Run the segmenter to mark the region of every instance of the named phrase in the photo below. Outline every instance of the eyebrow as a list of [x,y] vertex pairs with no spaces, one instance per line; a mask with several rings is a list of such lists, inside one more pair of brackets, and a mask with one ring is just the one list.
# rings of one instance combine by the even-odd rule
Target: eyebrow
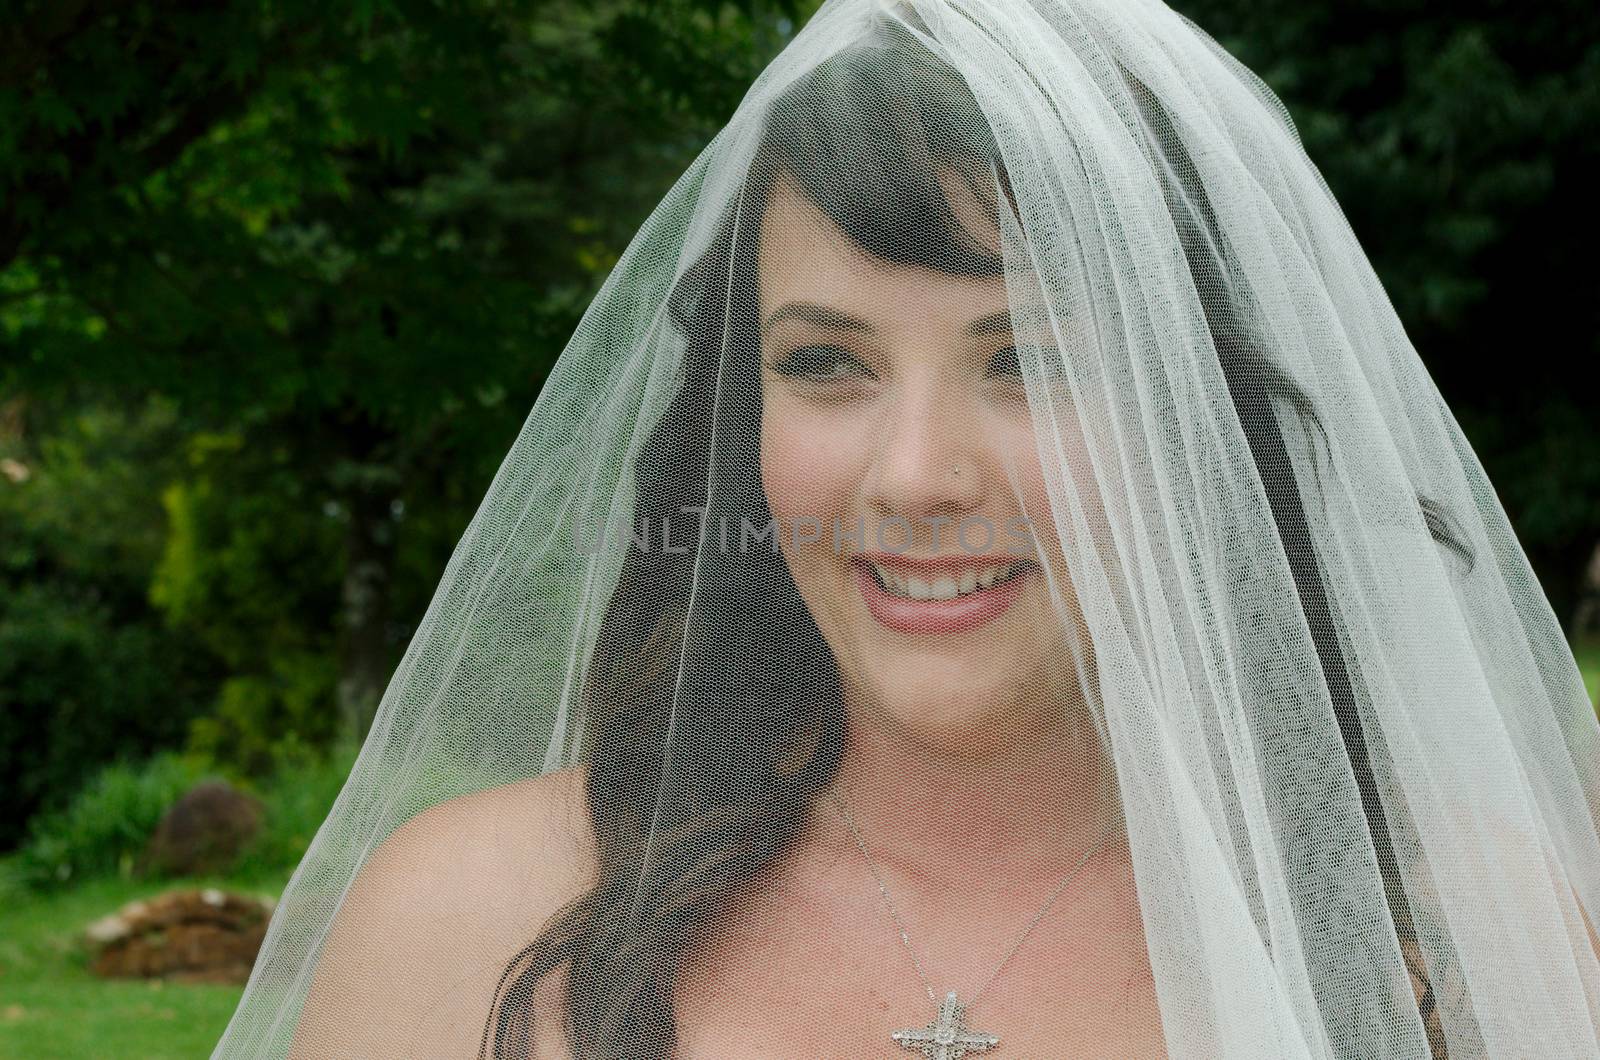
[[968,329],[972,334],[985,335],[1005,334],[1013,331],[1013,322],[1022,327],[1033,326],[1053,330],[1054,317],[1047,306],[1041,303],[1030,303],[1016,306],[982,317],[970,324]]
[[866,321],[834,309],[810,303],[798,302],[789,302],[777,309],[768,316],[761,329],[764,335],[778,323],[786,319],[798,319],[826,328],[847,331],[873,332],[874,328]]
[[978,319],[970,324],[968,328],[969,332],[976,335],[996,335],[1009,333],[1012,329],[1012,314],[1010,310],[1003,310]]
[[[855,331],[871,334],[875,329],[867,321],[838,310],[811,303],[789,302],[775,310],[768,316],[761,329],[763,336],[778,323],[787,319],[799,319],[821,327],[844,331]],[[966,330],[973,335],[993,335],[1009,333],[1012,329],[1014,315],[1021,323],[1036,322],[1048,324],[1051,315],[1040,306],[1025,306],[996,312],[973,321]]]

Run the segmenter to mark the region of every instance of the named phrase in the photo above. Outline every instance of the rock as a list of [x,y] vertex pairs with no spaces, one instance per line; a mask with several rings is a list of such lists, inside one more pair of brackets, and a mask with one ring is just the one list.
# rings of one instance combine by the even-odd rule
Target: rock
[[225,872],[261,827],[262,809],[260,801],[220,780],[205,780],[194,786],[171,806],[158,825],[147,846],[140,866],[141,870],[170,875],[201,875]]
[[188,982],[245,983],[259,949],[275,902],[271,898],[226,892],[210,888],[167,892],[150,899],[130,902],[115,913],[89,924],[84,933],[94,953],[90,967],[95,974],[106,977],[161,978]]

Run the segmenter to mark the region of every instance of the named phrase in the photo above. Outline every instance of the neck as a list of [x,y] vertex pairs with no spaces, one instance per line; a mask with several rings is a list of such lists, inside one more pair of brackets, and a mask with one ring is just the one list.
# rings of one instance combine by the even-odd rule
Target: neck
[[[977,874],[999,873],[1001,878],[1055,874],[1097,845],[1112,827],[1111,843],[1117,842],[1117,798],[1111,765],[1088,714],[1076,709],[1053,722],[1023,726],[1008,738],[988,740],[970,750],[961,746],[931,746],[871,709],[852,706],[847,695],[847,744],[833,787],[876,861],[933,883],[969,881]],[[820,833],[853,849],[854,844],[830,797],[823,795],[815,810]]]

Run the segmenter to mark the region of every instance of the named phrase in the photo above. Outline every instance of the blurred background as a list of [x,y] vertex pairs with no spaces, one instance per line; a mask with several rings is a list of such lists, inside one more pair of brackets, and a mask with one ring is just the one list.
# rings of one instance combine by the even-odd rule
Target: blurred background
[[[266,914],[339,788],[361,735],[453,548],[582,311],[638,225],[816,5],[806,0],[139,1],[11,0],[0,12],[0,1057],[205,1057],[229,1018]],[[1515,6],[1489,0],[1182,0],[1176,4],[1278,91],[1387,287],[1408,332],[1486,466],[1594,693],[1600,684],[1600,288],[1600,199],[1600,9],[1590,0]]]

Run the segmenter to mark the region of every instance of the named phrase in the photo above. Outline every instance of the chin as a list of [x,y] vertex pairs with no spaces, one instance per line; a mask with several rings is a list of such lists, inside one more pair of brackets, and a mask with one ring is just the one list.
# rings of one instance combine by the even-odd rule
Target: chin
[[973,749],[1011,728],[1004,721],[1037,711],[1036,697],[1054,645],[1041,641],[1037,576],[1032,577],[1011,612],[961,632],[907,632],[886,627],[868,612],[853,574],[801,566],[797,584],[841,667],[841,679],[862,707],[926,745]]
[[[871,703],[894,723],[926,745],[972,749],[1005,729],[997,720],[1017,711],[1019,690],[1014,682],[1021,663],[1009,664],[1001,654],[979,662],[963,656],[934,656],[918,659],[904,657],[892,661],[883,655],[874,657],[875,670],[857,685],[868,690]],[[986,674],[1011,677],[1006,681],[980,679]]]

